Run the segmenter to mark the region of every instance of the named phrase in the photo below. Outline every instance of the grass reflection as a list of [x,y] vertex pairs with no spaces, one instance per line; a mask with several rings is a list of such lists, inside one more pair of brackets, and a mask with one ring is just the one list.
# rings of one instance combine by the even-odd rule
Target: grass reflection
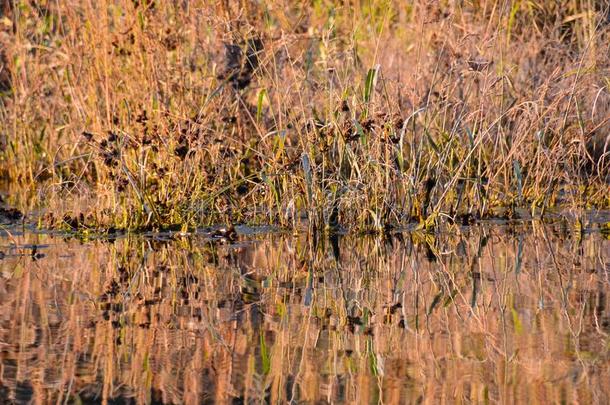
[[340,236],[315,240],[283,235],[241,236],[235,244],[223,245],[205,238],[159,241],[137,237],[85,243],[45,235],[27,234],[3,239],[0,287],[1,395],[16,402],[52,403],[122,400],[140,403],[325,402],[374,403],[503,402],[606,402],[610,400],[609,379],[610,316],[607,289],[610,266],[610,243],[600,231],[577,236],[558,225],[541,225],[535,222],[489,227],[477,226],[446,234],[404,233],[385,238]]

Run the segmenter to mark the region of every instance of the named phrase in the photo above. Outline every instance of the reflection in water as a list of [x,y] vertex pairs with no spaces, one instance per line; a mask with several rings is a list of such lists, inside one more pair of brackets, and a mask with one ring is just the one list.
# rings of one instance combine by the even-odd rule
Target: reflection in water
[[202,237],[166,242],[136,237],[84,243],[32,234],[1,238],[0,283],[0,397],[19,402],[58,403],[111,401],[144,403],[337,402],[366,403],[509,402],[557,402],[608,403],[610,399],[610,318],[609,303],[610,243],[599,231],[580,236],[557,227],[531,224],[474,227],[441,235],[406,233],[389,238],[336,237],[317,240],[287,236],[242,236],[236,245],[221,245]]

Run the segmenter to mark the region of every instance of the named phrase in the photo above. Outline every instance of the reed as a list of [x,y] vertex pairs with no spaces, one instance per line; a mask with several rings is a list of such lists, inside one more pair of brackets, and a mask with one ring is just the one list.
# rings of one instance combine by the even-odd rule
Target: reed
[[375,232],[413,222],[429,229],[444,221],[467,223],[483,218],[516,215],[523,210],[537,217],[555,211],[610,207],[608,142],[610,101],[608,4],[604,1],[537,1],[415,2],[409,6],[398,0],[289,2],[285,1],[188,2],[122,1],[86,3],[68,0],[55,2],[13,1],[2,9],[0,75],[0,171],[11,192],[9,202],[24,211],[41,213],[40,225],[81,230],[189,229],[212,223],[272,224],[289,228],[332,229],[338,227]]

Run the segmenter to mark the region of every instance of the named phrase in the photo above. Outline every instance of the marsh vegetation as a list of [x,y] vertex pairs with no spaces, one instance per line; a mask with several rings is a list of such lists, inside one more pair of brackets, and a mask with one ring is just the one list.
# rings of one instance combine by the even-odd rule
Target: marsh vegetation
[[44,227],[72,228],[80,231],[189,229],[217,223],[272,224],[289,228],[337,228],[374,232],[415,222],[431,227],[446,222],[470,223],[486,217],[513,217],[518,207],[536,217],[548,212],[610,206],[607,156],[610,102],[608,2],[567,0],[548,2],[494,1],[446,2],[373,0],[360,2],[169,2],[123,0],[110,2],[6,2],[1,19],[0,111],[2,146],[0,170],[16,207],[35,216]]
[[601,403],[610,403],[610,303],[607,296],[610,267],[610,7],[608,0],[454,0],[169,1],[147,0],[58,1],[0,0],[0,399],[16,403]]

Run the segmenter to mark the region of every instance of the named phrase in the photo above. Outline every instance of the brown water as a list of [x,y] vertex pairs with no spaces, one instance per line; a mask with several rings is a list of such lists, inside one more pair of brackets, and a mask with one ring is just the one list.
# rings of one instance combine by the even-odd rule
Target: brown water
[[240,236],[238,242],[225,245],[201,235],[182,239],[134,237],[82,242],[52,235],[14,232],[1,238],[0,283],[0,398],[20,403],[260,403],[508,403],[610,403],[610,242],[596,225],[582,235],[567,227],[530,222],[510,225],[476,226],[433,236],[420,233],[402,233],[391,238],[365,237],[311,238],[277,234]]

